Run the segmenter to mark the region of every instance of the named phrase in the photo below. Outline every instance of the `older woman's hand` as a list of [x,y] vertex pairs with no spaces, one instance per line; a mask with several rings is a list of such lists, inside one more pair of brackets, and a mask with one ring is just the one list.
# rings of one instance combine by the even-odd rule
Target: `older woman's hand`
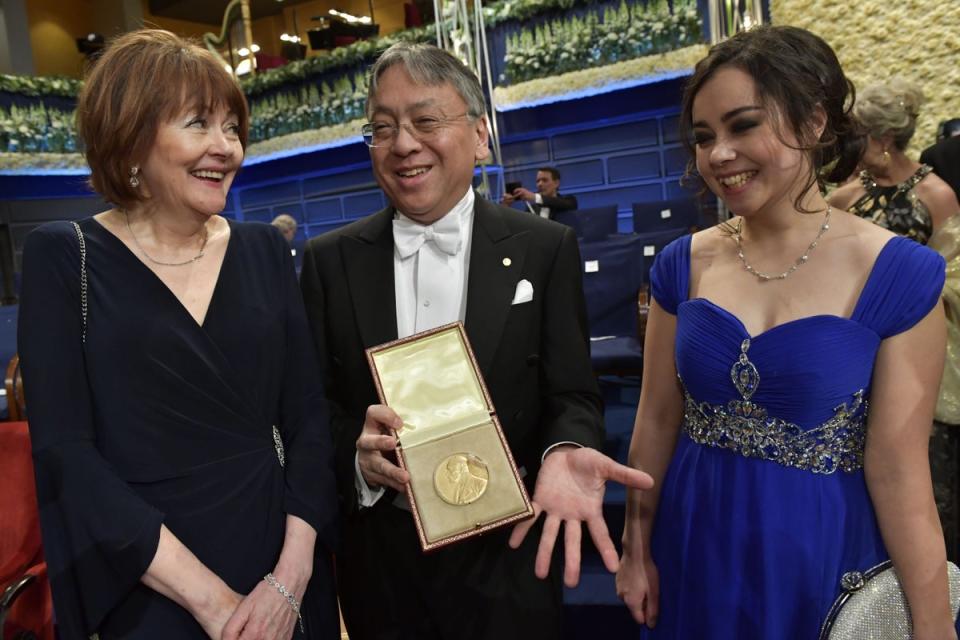
[[[294,630],[298,623],[298,617],[284,596],[279,593],[277,589],[262,580],[247,597],[239,605],[231,618],[223,628],[221,640],[288,640],[293,636]],[[284,585],[289,592],[300,602],[305,591],[307,582],[294,586],[294,580],[284,581],[283,577],[277,575],[277,582]]]
[[225,626],[243,600],[243,596],[241,596],[224,585],[222,589],[216,590],[216,594],[209,597],[206,603],[194,614],[197,620],[207,635],[214,640],[221,640]]
[[[295,626],[299,624],[298,616],[278,587],[262,580],[240,604],[224,628],[221,638],[214,640],[289,640],[293,634]],[[286,530],[283,548],[273,574],[276,583],[283,586],[284,590],[295,598],[297,602],[301,602],[312,575],[314,547],[317,533],[310,525],[299,517],[288,514],[286,520]]]

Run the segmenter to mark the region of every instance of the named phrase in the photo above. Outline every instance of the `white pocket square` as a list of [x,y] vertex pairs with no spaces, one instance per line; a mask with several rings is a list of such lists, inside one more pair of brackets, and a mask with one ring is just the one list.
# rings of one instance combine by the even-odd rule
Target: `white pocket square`
[[522,279],[517,284],[514,296],[511,304],[514,305],[525,303],[533,300],[533,286],[528,280]]

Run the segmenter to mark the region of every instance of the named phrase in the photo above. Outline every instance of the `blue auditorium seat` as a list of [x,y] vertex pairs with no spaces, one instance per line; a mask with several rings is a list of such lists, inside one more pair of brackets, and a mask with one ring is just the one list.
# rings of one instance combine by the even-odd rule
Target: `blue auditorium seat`
[[648,233],[638,233],[633,236],[639,244],[640,257],[643,282],[649,282],[649,271],[658,253],[667,245],[678,238],[688,234],[690,230],[683,228],[672,229]]
[[633,214],[633,232],[638,233],[647,233],[680,229],[688,231],[700,226],[700,208],[696,199],[692,198],[681,198],[667,200],[647,202],[636,202],[632,204]]
[[643,251],[645,237],[634,235],[610,236],[603,240],[580,242],[580,248],[584,266],[583,280],[591,337],[591,361],[596,374],[612,373],[619,375],[640,375],[642,371],[642,344],[639,337],[638,296],[645,283]]

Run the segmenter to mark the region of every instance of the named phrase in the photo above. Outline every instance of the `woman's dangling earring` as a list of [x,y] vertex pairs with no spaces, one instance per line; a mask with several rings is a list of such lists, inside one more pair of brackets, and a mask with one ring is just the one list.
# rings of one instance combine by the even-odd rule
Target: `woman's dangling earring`
[[884,148],[882,155],[882,162],[884,166],[886,166],[890,164],[891,160],[891,156],[889,152],[885,149]]
[[139,170],[138,166],[134,165],[130,170],[130,174],[129,181],[130,186],[135,189],[140,186],[140,181],[138,177]]

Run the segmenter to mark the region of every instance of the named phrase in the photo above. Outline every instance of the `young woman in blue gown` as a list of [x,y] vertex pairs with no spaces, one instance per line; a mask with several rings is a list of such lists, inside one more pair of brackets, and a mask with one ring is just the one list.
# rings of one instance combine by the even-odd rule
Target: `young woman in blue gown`
[[654,491],[630,492],[618,591],[638,622],[646,623],[645,638],[814,640],[841,588],[841,576],[892,560],[912,611],[915,639],[956,639],[948,598],[945,550],[931,488],[926,449],[945,351],[944,315],[939,302],[945,263],[935,252],[826,204],[818,180],[849,174],[862,150],[863,137],[850,113],[854,92],[830,47],[811,33],[791,27],[765,27],[738,35],[712,48],[687,85],[681,118],[697,173],[734,215],[728,223],[679,239],[661,252],[651,273],[653,299],[646,332],[644,380],[630,455],[632,465],[648,471],[657,481]]

